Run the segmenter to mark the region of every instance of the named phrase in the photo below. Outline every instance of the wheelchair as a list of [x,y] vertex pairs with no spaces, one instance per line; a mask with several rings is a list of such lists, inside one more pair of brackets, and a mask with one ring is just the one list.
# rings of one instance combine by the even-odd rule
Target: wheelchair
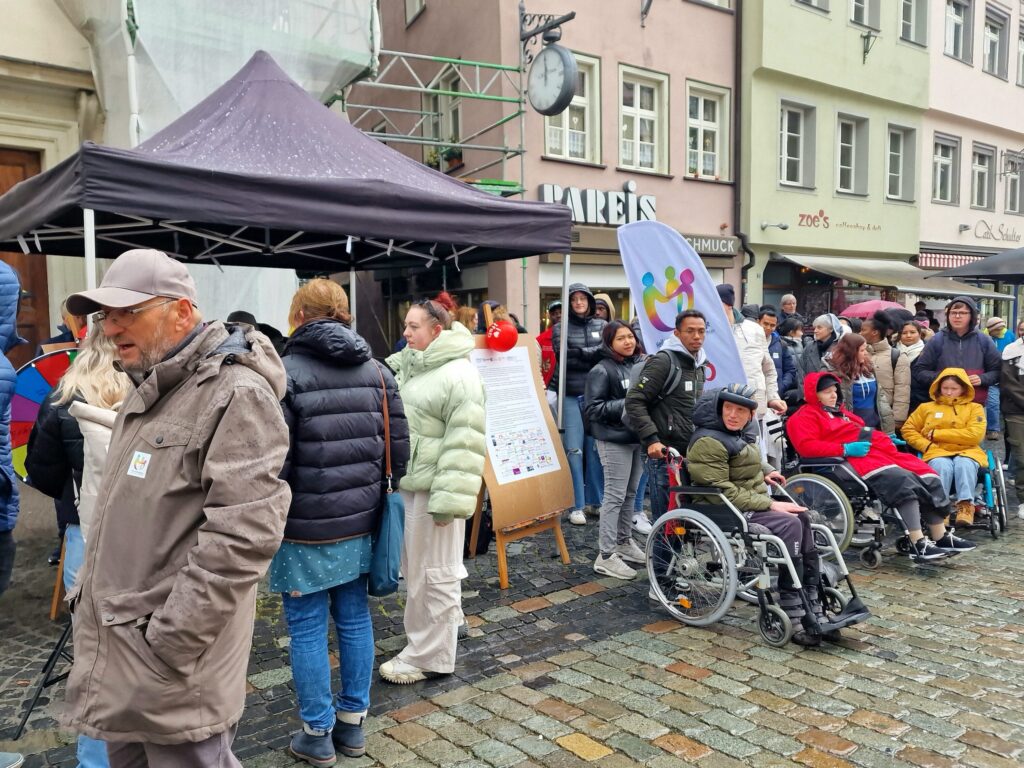
[[[795,588],[804,593],[785,544],[764,527],[750,522],[717,488],[683,485],[683,458],[671,448],[667,459],[671,509],[654,523],[646,545],[647,567],[652,592],[671,615],[687,626],[708,626],[720,620],[728,612],[739,593],[758,605],[758,631],[766,643],[778,647],[788,644],[795,628],[771,592],[772,567],[788,569]],[[858,596],[833,535],[827,525],[811,525],[820,556],[833,564],[830,570],[839,577],[831,578],[823,567],[819,596],[826,621],[818,623],[824,631],[846,627],[869,618],[870,612]],[[696,498],[711,502],[694,507],[687,502]],[[841,582],[846,583],[849,599],[838,587]],[[805,612],[812,609],[804,595]],[[794,500],[776,487],[790,501]]]
[[994,540],[1007,530],[1007,508],[1005,480],[1001,462],[991,450],[986,450],[988,467],[979,467],[977,485],[982,486],[985,511],[976,512],[974,524],[956,526],[960,530],[987,530]]

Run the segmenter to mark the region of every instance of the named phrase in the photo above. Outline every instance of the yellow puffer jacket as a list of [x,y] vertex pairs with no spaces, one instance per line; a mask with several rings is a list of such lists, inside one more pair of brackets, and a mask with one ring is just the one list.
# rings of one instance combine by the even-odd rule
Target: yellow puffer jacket
[[[926,461],[942,457],[965,455],[979,463],[983,468],[988,466],[986,454],[980,446],[986,432],[986,419],[983,405],[973,402],[974,390],[963,368],[947,368],[938,375],[931,385],[929,392],[932,400],[919,406],[910,416],[902,428],[902,435],[911,447],[922,453],[922,458]],[[940,381],[949,376],[955,376],[966,389],[961,396],[951,400],[940,395]]]

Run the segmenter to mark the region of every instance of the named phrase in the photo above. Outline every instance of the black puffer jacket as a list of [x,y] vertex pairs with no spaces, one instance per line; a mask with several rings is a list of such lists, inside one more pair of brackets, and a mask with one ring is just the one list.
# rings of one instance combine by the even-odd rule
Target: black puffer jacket
[[547,387],[552,390],[558,389],[560,338],[563,330],[567,325],[567,366],[565,395],[570,396],[579,396],[585,393],[587,375],[591,369],[602,357],[601,350],[602,346],[601,331],[607,322],[595,316],[596,303],[593,294],[587,286],[581,283],[574,283],[569,285],[569,296],[577,292],[583,292],[588,298],[588,310],[585,317],[580,317],[571,310],[571,306],[566,308],[563,314],[564,321],[554,325],[552,335],[552,346],[556,359],[553,375]]
[[44,494],[54,499],[59,524],[79,525],[75,488],[81,483],[84,462],[83,455],[83,438],[77,421],[69,412],[70,403],[59,405],[54,404],[57,395],[54,391],[44,399],[29,438],[26,460],[26,467],[31,485]]
[[585,410],[589,423],[591,435],[596,439],[621,444],[639,444],[639,439],[622,421],[626,393],[629,387],[632,367],[641,360],[639,355],[621,360],[606,346],[602,346],[604,358],[594,366],[587,376],[585,394]]
[[409,458],[408,426],[395,380],[388,369],[372,360],[367,342],[339,321],[324,319],[310,322],[298,328],[288,341],[283,360],[288,379],[283,407],[290,434],[290,450],[281,475],[293,490],[284,539],[303,542],[329,542],[360,536],[376,531],[383,491],[384,459],[383,396],[381,374],[387,387],[392,447],[393,485],[396,489]]

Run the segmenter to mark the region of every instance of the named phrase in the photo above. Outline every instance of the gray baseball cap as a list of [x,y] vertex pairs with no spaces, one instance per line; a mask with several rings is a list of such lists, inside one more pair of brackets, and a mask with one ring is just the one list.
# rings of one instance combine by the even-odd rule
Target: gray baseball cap
[[178,299],[188,299],[193,305],[197,304],[196,288],[193,280],[184,264],[155,249],[136,249],[127,251],[119,256],[109,268],[98,288],[74,294],[68,297],[66,304],[68,311],[76,315],[85,315],[99,310],[104,306],[117,309],[130,307],[157,296]]

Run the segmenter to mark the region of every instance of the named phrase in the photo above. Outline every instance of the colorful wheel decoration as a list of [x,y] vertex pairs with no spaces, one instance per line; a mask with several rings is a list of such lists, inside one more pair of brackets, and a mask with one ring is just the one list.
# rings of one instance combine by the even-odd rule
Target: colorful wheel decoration
[[28,478],[25,464],[29,437],[42,403],[56,385],[62,376],[66,372],[77,353],[77,349],[65,349],[48,353],[34,359],[18,370],[15,390],[11,405],[11,440],[14,471],[24,481]]

